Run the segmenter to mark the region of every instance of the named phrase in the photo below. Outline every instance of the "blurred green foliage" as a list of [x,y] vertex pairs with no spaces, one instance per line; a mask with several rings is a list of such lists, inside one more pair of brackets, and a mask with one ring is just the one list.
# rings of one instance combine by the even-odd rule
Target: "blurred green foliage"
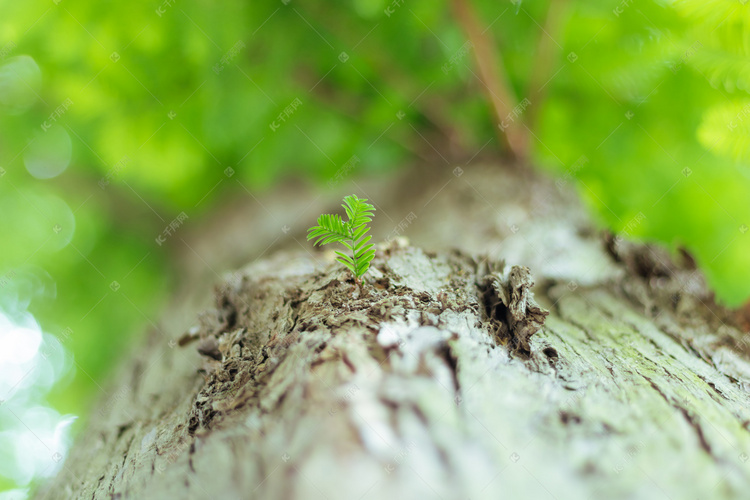
[[[153,240],[183,210],[197,216],[228,190],[267,188],[283,178],[302,176],[322,184],[355,155],[361,159],[356,174],[384,172],[410,163],[420,151],[432,152],[425,138],[449,136],[467,159],[479,151],[499,151],[496,119],[487,103],[471,54],[454,61],[468,39],[446,2],[369,0],[314,2],[78,2],[0,2],[0,272],[41,267],[57,285],[57,299],[36,302],[33,311],[48,332],[73,331],[63,344],[75,356],[76,376],[50,398],[59,411],[81,414],[99,390],[99,382],[135,332],[153,326],[172,279],[167,249]],[[655,2],[572,0],[563,4],[560,19],[545,20],[549,2],[519,3],[474,0],[481,23],[500,53],[517,100],[529,98],[536,119],[531,132],[532,162],[575,184],[603,224],[634,237],[687,246],[696,256],[722,300],[736,306],[750,295],[750,257],[745,226],[750,220],[750,95],[750,12],[745,4],[727,0]],[[539,68],[538,44],[549,44],[553,55],[547,67]],[[535,71],[541,71],[543,90],[531,88]]]

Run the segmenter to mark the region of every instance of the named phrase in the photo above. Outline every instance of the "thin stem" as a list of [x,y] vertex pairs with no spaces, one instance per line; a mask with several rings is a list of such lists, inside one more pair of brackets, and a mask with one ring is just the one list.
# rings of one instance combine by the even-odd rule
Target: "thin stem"
[[[352,251],[352,258],[354,265],[354,270],[358,269],[358,260],[357,262],[355,247],[356,243],[354,239],[351,239]],[[355,279],[359,281],[359,278],[355,270]]]
[[356,243],[353,237],[354,230],[348,222],[347,224],[347,228],[349,236],[349,240],[351,247],[352,258],[354,269],[352,272],[354,276],[356,282],[358,283],[359,278],[356,273],[357,266],[357,262],[355,248]]
[[534,61],[534,65],[526,93],[531,102],[527,115],[527,126],[534,131],[539,115],[547,94],[548,80],[554,69],[554,63],[559,52],[558,45],[555,39],[560,33],[566,19],[565,14],[569,0],[552,0],[548,8],[543,28],[541,32]]
[[476,12],[472,5],[470,0],[453,0],[452,4],[459,23],[474,46],[474,55],[484,89],[498,121],[498,136],[508,155],[514,159],[524,159],[526,155],[529,141],[527,132],[520,126],[520,122],[513,121],[503,130],[499,128],[500,124],[512,113],[517,103],[511,87],[509,78],[504,69],[501,55],[489,38],[482,32]]

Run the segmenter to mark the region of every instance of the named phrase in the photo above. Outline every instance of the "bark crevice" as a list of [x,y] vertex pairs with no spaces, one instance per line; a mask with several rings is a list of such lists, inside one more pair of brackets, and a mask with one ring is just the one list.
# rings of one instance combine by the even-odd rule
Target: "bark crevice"
[[[445,203],[435,203],[415,220],[414,232],[423,242],[440,235],[465,235],[471,253],[441,249],[428,253],[399,239],[379,247],[363,290],[358,290],[349,274],[323,253],[280,252],[230,274],[217,290],[214,305],[160,345],[154,335],[114,383],[132,385],[132,397],[107,399],[77,443],[61,474],[39,496],[75,498],[262,498],[266,499],[431,498],[534,498],[552,491],[558,500],[606,496],[610,498],[739,498],[750,488],[750,370],[748,342],[725,310],[717,306],[690,258],[610,237],[603,240],[568,195],[549,181],[468,169],[460,176],[436,182]],[[403,213],[431,202],[434,193],[426,189],[423,199],[413,197],[405,210],[387,206],[391,214]],[[466,221],[478,221],[480,231],[465,230]],[[541,285],[533,287],[525,265]]]

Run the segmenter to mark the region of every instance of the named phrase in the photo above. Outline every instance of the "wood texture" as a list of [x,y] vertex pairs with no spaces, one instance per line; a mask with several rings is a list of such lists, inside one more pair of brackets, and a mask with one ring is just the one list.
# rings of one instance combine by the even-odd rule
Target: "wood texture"
[[[407,199],[395,195],[378,209],[397,217],[416,212],[409,231],[412,241],[436,250],[429,252],[395,237],[379,248],[362,295],[330,253],[312,254],[302,249],[279,251],[230,275],[215,290],[215,305],[198,316],[186,333],[179,325],[185,314],[180,297],[165,315],[165,328],[156,328],[115,379],[57,478],[38,492],[37,498],[260,498],[264,499],[527,498],[575,499],[598,498],[744,498],[750,487],[750,413],[748,348],[744,334],[733,326],[730,314],[715,304],[692,260],[598,233],[568,191],[542,179],[477,170],[449,174]],[[430,201],[445,179],[439,202]]]

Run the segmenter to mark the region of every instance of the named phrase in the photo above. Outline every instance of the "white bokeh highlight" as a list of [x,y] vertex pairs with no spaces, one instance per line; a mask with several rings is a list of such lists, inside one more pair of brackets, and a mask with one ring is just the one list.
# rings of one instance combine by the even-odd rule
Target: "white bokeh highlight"
[[54,475],[62,466],[71,442],[70,427],[77,417],[70,415],[61,415],[44,400],[52,387],[71,372],[72,359],[59,338],[43,331],[39,323],[27,309],[33,297],[49,299],[54,293],[54,285],[42,270],[34,270],[30,272],[19,272],[11,284],[0,287],[0,474],[16,483],[19,488],[0,494],[0,500],[23,499],[28,497],[30,485],[35,481]]

